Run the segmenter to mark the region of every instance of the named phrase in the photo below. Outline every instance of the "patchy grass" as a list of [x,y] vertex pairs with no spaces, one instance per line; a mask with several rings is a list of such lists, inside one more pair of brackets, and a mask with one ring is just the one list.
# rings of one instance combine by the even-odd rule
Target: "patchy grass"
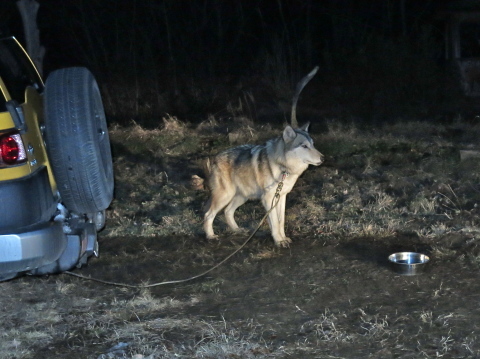
[[[366,130],[351,124],[328,123],[324,132],[312,132],[317,148],[326,155],[326,164],[306,171],[287,199],[286,232],[295,241],[289,250],[274,248],[266,224],[250,243],[228,263],[202,279],[176,286],[139,290],[111,287],[62,275],[39,278],[24,277],[2,284],[0,358],[51,358],[56,357],[109,358],[113,357],[140,358],[460,358],[480,356],[478,321],[480,258],[479,240],[480,160],[473,158],[460,161],[460,149],[479,150],[480,126],[457,121],[449,126],[418,122],[404,122]],[[208,195],[201,182],[203,158],[238,143],[257,143],[281,134],[280,126],[254,124],[243,116],[241,106],[247,105],[247,98],[228,109],[234,118],[228,121],[211,117],[195,127],[169,115],[158,128],[148,130],[136,124],[127,127],[113,126],[111,132],[116,181],[115,200],[108,211],[107,225],[100,238],[101,255],[80,272],[116,282],[145,283],[187,278],[211,267],[237,248],[246,237],[229,234],[221,214],[214,224],[222,240],[206,242],[201,231],[202,207]],[[385,257],[396,250],[419,250],[431,255],[430,271],[417,277],[398,277],[387,268]],[[259,203],[249,202],[237,210],[238,224],[252,230],[265,212]]]

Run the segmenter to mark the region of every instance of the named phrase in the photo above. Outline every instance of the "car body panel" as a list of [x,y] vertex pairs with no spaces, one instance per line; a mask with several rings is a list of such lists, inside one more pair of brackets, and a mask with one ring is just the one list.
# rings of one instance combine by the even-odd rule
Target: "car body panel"
[[28,231],[33,227],[41,224],[50,221],[56,212],[58,201],[51,192],[47,171],[44,167],[29,175],[18,179],[7,181],[0,181],[0,195],[1,199],[0,204],[0,234],[13,233],[19,233],[23,231]]
[[[0,168],[0,180],[10,180],[27,176],[31,174],[43,166],[47,167],[52,190],[52,193],[57,194],[57,187],[46,152],[45,145],[42,136],[40,126],[43,122],[43,107],[42,96],[33,87],[27,87],[25,91],[25,102],[20,105],[22,110],[27,131],[22,131],[21,135],[27,154],[28,159],[26,163],[16,166],[5,168]],[[0,112],[0,133],[16,129],[12,116],[9,112]],[[4,84],[0,76],[0,88],[7,102],[11,100],[8,89],[4,88]]]

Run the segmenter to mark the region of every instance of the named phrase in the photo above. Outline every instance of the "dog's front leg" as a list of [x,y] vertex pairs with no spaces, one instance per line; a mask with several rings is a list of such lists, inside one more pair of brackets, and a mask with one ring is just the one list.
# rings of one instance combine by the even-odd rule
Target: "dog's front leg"
[[[270,192],[262,198],[262,202],[266,210],[269,211],[268,221],[271,231],[272,236],[276,245],[280,247],[288,247],[291,242],[290,238],[286,237],[284,231],[285,200],[285,195],[281,195],[280,199],[274,209],[270,211],[272,203],[272,199],[274,198],[274,192]],[[274,200],[273,204],[277,203]]]
[[278,203],[276,207],[277,217],[278,215],[279,221],[279,227],[280,233],[281,235],[288,244],[292,243],[291,239],[285,235],[285,222],[286,202],[286,194],[282,194],[284,195],[281,195]]

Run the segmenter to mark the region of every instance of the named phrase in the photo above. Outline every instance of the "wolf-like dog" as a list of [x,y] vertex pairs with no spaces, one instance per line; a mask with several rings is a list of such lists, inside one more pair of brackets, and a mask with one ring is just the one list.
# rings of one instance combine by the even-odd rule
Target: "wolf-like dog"
[[[323,161],[323,156],[314,146],[313,140],[308,133],[309,123],[298,129],[287,126],[280,137],[272,139],[262,145],[244,145],[226,150],[207,160],[205,164],[205,170],[207,177],[207,184],[211,191],[211,196],[207,202],[203,228],[208,239],[217,238],[213,230],[213,222],[218,212],[225,208],[225,215],[228,226],[234,231],[240,230],[234,218],[234,213],[236,209],[250,199],[260,199],[266,210],[270,210],[279,183],[283,180],[283,184],[277,206],[268,214],[268,221],[275,244],[281,247],[288,247],[292,240],[285,235],[285,211],[286,195],[291,191],[299,176],[311,165],[319,166]],[[301,91],[305,85],[315,73],[316,69],[303,79],[298,87],[293,103],[292,114],[292,123],[297,122],[294,118],[296,102]]]

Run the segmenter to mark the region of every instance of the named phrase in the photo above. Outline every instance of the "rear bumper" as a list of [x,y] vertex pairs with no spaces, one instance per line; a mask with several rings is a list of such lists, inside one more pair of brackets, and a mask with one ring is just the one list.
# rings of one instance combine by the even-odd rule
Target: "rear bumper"
[[0,235],[0,275],[7,276],[10,274],[32,270],[49,264],[56,261],[62,254],[65,250],[67,245],[67,237],[63,232],[62,223],[50,222],[35,230],[27,232],[15,234],[8,234]]

